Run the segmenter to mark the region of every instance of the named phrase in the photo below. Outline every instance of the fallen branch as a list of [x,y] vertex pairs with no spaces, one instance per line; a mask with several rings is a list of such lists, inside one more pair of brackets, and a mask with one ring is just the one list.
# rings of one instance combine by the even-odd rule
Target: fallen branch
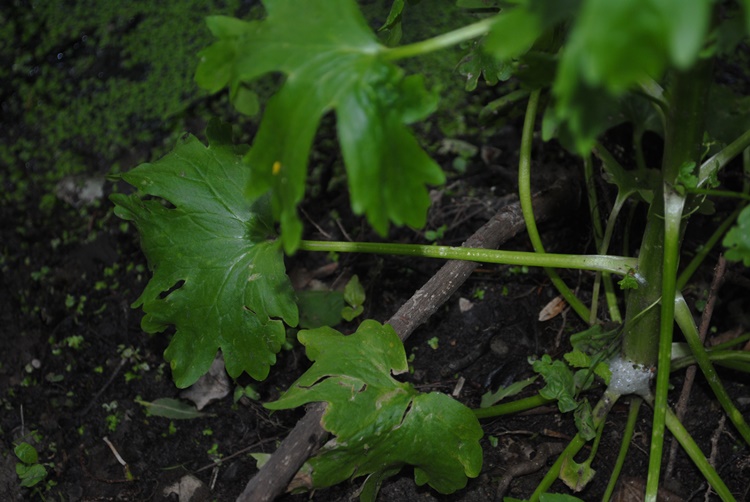
[[[307,406],[306,413],[268,461],[248,483],[244,491],[238,498],[237,502],[266,502],[274,499],[283,492],[293,477],[308,458],[320,448],[328,434],[322,427],[321,422],[325,407],[325,403],[315,403]],[[416,328],[424,322],[457,291],[479,264],[466,261],[449,261],[386,322],[394,328],[401,340],[406,340]],[[525,228],[520,205],[517,201],[504,207],[464,243],[464,247],[493,249],[512,238]],[[537,221],[545,221],[566,213],[578,203],[578,190],[574,189],[569,179],[560,179],[548,188],[537,193],[532,197]]]

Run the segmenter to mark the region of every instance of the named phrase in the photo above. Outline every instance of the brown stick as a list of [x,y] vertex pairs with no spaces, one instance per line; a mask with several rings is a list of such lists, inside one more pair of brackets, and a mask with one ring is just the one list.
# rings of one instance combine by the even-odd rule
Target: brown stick
[[[306,413],[268,461],[249,482],[236,502],[266,502],[272,500],[282,493],[301,466],[321,445],[327,436],[321,424],[325,403],[315,403],[308,406]],[[411,333],[431,316],[462,284],[479,264],[466,261],[449,261],[420,289],[407,301],[387,323],[391,325],[402,340],[406,340]],[[504,207],[489,221],[470,237],[462,246],[476,248],[495,248],[513,237],[525,228],[519,202],[515,202]],[[566,213],[578,203],[578,192],[567,179],[558,181],[546,189],[533,195],[533,204],[537,221],[549,220],[554,216]]]

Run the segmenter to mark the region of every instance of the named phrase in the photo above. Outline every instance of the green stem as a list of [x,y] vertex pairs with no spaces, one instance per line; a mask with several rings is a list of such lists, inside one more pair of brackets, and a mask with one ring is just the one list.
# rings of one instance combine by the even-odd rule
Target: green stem
[[693,461],[709,484],[720,498],[726,502],[732,502],[736,500],[719,475],[706,458],[698,446],[673,412],[669,408],[666,413],[666,424],[672,434],[678,441],[684,450]]
[[[547,492],[552,484],[558,477],[563,464],[567,458],[573,458],[581,449],[586,444],[586,440],[578,432],[548,471],[529,499],[530,502],[538,502],[541,495]],[[620,396],[608,390],[607,389],[592,411],[594,428],[599,429],[603,424],[608,414]]]
[[[669,383],[675,304],[670,301],[661,301],[660,326],[658,341],[658,358],[653,420],[646,491],[646,499],[656,502],[662,458],[667,400]],[[680,243],[682,212],[686,199],[669,187],[664,188],[664,242],[662,288],[662,298],[675,298]]]
[[407,45],[390,48],[384,48],[382,52],[385,59],[392,61],[421,55],[457,45],[465,41],[480,37],[486,34],[490,29],[495,20],[494,18],[487,18],[475,23],[460,28],[437,36],[429,39]]
[[[519,162],[519,199],[527,231],[533,247],[537,253],[544,253],[544,248],[536,224],[533,211],[530,180],[531,166],[531,155],[535,123],[541,89],[537,89],[530,94],[525,116],[520,147]],[[559,276],[556,271],[549,267],[545,267],[548,277],[572,309],[587,323],[591,315],[589,310],[575,295]]]
[[689,308],[681,294],[678,294],[675,301],[676,320],[689,345],[698,365],[704,374],[712,390],[730,419],[745,440],[750,446],[750,428],[740,412],[734,405],[709,359],[708,355],[700,340],[698,331]]
[[740,205],[729,215],[713,233],[709,239],[705,242],[687,266],[683,270],[678,278],[676,290],[680,291],[682,290],[700,265],[734,222],[745,205]]
[[659,198],[663,205],[663,221],[661,241],[664,250],[661,256],[661,295],[662,299],[657,332],[641,333],[641,337],[656,338],[658,359],[648,474],[645,496],[645,502],[656,502],[662,459],[672,339],[674,323],[675,298],[681,236],[683,228],[682,216],[686,197],[677,193],[673,188],[684,165],[698,162],[701,156],[703,135],[705,128],[706,103],[709,88],[712,83],[712,60],[697,62],[694,67],[685,72],[676,72],[673,76],[673,84],[667,123],[665,130],[665,148],[662,166],[662,194]]
[[635,267],[637,260],[633,258],[595,255],[573,255],[507,251],[476,248],[385,243],[302,240],[298,249],[303,251],[369,253],[399,255],[511,265],[523,265],[535,267],[553,267],[610,272],[621,275],[626,275]]
[[707,160],[701,165],[699,173],[699,186],[703,184],[725,166],[732,160],[750,146],[750,130],[748,130],[734,141]]
[[479,419],[496,417],[525,411],[554,402],[554,399],[547,399],[538,394],[536,395],[506,403],[484,408],[473,409],[475,416]]
[[[594,232],[594,238],[597,251],[600,252],[603,248],[602,243],[604,238],[596,188],[594,179],[593,164],[590,154],[583,157],[584,169],[584,175],[586,190],[588,197],[590,215]],[[597,272],[592,292],[591,309],[590,317],[587,322],[591,325],[595,324],[597,319],[598,305],[602,274]]]
[[[706,351],[708,360],[723,367],[729,368],[746,373],[750,373],[750,352],[741,350],[715,350]],[[673,360],[670,368],[674,372],[692,365],[696,364],[697,360],[695,356],[691,355],[677,358]]]
[[716,190],[696,188],[689,188],[685,191],[691,194],[705,195],[712,196],[741,199],[745,201],[750,201],[750,195],[745,193],[726,190]]
[[635,429],[638,413],[643,400],[639,397],[634,396],[630,402],[628,418],[624,431],[618,456],[602,500],[604,502],[610,501],[626,458]]

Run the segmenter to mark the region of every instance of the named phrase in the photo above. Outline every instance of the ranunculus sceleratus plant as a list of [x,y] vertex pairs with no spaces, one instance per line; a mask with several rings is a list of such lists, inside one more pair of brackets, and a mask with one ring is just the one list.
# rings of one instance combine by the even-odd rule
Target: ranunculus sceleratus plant
[[[693,315],[680,293],[710,249],[723,238],[727,258],[750,263],[750,210],[742,210],[748,193],[718,190],[717,174],[750,146],[750,119],[745,101],[714,82],[715,60],[731,53],[750,29],[750,4],[707,0],[543,1],[458,0],[458,7],[481,9],[474,23],[417,43],[398,45],[402,16],[410,3],[396,0],[379,36],[371,30],[354,0],[264,0],[266,18],[251,21],[211,16],[206,23],[217,40],[200,53],[196,82],[212,93],[228,88],[231,101],[246,114],[260,109],[252,82],[271,72],[285,77],[267,103],[251,146],[233,144],[230,126],[212,122],[207,131],[208,146],[188,135],[164,158],[121,175],[139,191],[132,195],[112,195],[118,216],[136,223],[153,276],[134,306],[144,308],[143,329],[152,333],[176,327],[166,353],[177,387],[188,387],[207,371],[220,349],[229,374],[266,378],[285,339],[285,326],[297,326],[299,314],[282,255],[299,251],[387,253],[543,267],[568,304],[591,328],[571,338],[572,349],[562,361],[543,356],[533,363],[546,382],[535,403],[556,400],[562,411],[575,411],[579,431],[529,498],[537,501],[558,476],[578,490],[593,476],[589,461],[578,463],[572,459],[588,440],[597,444],[608,412],[619,398],[629,396],[634,411],[644,399],[654,412],[645,499],[656,500],[666,427],[674,435],[723,501],[734,498],[667,404],[675,322],[691,349],[689,360],[697,363],[739,435],[750,444],[750,429],[718,379],[713,361],[748,373],[750,365],[746,354],[726,348],[707,352],[699,340]],[[443,184],[445,176],[408,127],[438,109],[438,98],[419,75],[406,75],[399,61],[469,42],[474,49],[463,63],[471,87],[482,74],[489,83],[513,77],[509,92],[484,110],[495,113],[510,102],[525,108],[519,167],[519,196],[534,253],[435,246],[306,241],[297,208],[304,195],[309,154],[322,116],[335,113],[338,142],[346,169],[352,209],[385,237],[390,224],[423,227],[430,200],[427,187]],[[313,486],[322,488],[366,473],[393,474],[405,465],[414,465],[416,481],[446,494],[462,488],[482,470],[480,419],[509,412],[506,404],[472,410],[444,394],[420,392],[392,376],[408,369],[403,345],[390,327],[365,319],[355,334],[345,337],[329,327],[300,331],[299,338],[314,364],[270,409],[289,408],[320,400],[329,403],[324,425],[338,439],[310,460]],[[564,255],[545,253],[530,204],[531,138],[539,128],[544,139],[554,138],[578,156],[588,182],[597,163],[617,194],[609,214],[592,219],[598,254]],[[735,197],[738,205],[679,274],[683,233],[692,215],[712,197]],[[617,218],[626,201],[636,201],[648,209],[636,257],[608,254]],[[624,122],[631,123],[635,168],[625,170],[599,140],[609,129]],[[585,269],[596,274],[592,305],[583,304],[554,270]],[[641,141],[647,130],[664,138],[661,165],[647,165]],[[594,407],[575,398],[596,377],[606,383]],[[591,207],[601,211],[592,183],[587,183]],[[622,440],[627,445],[634,429],[631,422]]]

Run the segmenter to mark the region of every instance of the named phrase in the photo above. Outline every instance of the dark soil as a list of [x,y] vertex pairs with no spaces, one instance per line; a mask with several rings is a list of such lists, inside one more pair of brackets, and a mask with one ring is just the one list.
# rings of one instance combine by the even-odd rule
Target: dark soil
[[[180,397],[162,356],[171,334],[148,335],[140,329],[141,312],[130,308],[150,278],[134,227],[116,219],[106,198],[76,207],[59,198],[39,208],[44,196],[32,183],[23,198],[0,206],[0,434],[0,500],[186,500],[164,490],[191,475],[201,482],[193,500],[234,500],[257,469],[249,453],[272,452],[302,415],[304,410],[269,413],[261,403],[276,399],[309,365],[301,345],[281,353],[269,379],[259,383],[242,376],[231,388],[253,384],[260,399],[223,397],[204,407],[205,416],[183,421],[150,416],[139,402]],[[543,271],[482,265],[447,304],[405,343],[414,371],[405,378],[422,390],[455,393],[469,407],[478,407],[482,394],[499,384],[531,376],[528,358],[546,353],[559,356],[568,350],[567,336],[583,327],[573,314],[565,311],[545,323],[537,321],[539,311],[557,295]],[[483,501],[496,499],[499,484],[511,467],[524,466],[527,473],[513,478],[506,496],[527,497],[576,430],[572,418],[550,407],[523,414],[484,421],[484,467],[481,475],[456,495],[443,496],[415,484],[410,468],[384,483],[379,501]],[[499,148],[503,156],[487,165],[479,161],[462,174],[451,170],[452,156],[436,156],[451,174],[446,189],[435,192],[436,204],[429,217],[429,229],[447,228],[440,244],[459,244],[494,214],[502,197],[512,192],[519,128],[511,122],[487,142],[479,136],[461,138],[478,146]],[[335,269],[320,279],[330,285],[356,273],[368,292],[363,318],[386,320],[440,267],[440,262],[410,258],[341,255]],[[721,410],[698,375],[685,425],[739,500],[750,498],[750,453],[730,424],[723,425]],[[334,150],[320,145],[315,153],[318,164],[330,167],[315,174],[313,182],[329,181],[324,188],[311,188],[311,198],[304,207],[308,238],[345,239],[344,231],[360,240],[377,239],[361,219],[351,217]],[[593,467],[598,471],[593,482],[577,496],[585,500],[600,500],[616,457],[627,414],[627,401],[615,406],[608,420]],[[718,333],[750,326],[750,295],[743,269],[731,268],[713,321]],[[639,501],[649,457],[650,415],[643,406],[616,501]],[[541,228],[548,250],[554,252],[591,252],[586,215],[580,207]],[[684,453],[679,451],[672,477],[664,480],[664,500],[704,500],[707,484]],[[23,441],[33,444],[49,475],[33,489],[20,487],[13,447]],[[750,384],[746,375],[723,372],[724,382],[745,417],[750,417]],[[557,145],[538,145],[539,165],[577,168]],[[331,265],[328,257],[301,253],[287,261],[290,273]],[[350,500],[361,484],[361,480],[312,494],[314,500]],[[703,301],[711,278],[707,267],[687,292],[690,302]],[[567,284],[578,285],[584,299],[593,281],[591,273],[566,273]],[[392,240],[425,243],[424,233],[394,228]],[[685,243],[699,243],[712,224],[707,220],[692,227]],[[148,159],[149,149],[129,153],[130,166]],[[523,235],[507,245],[507,249],[530,249]],[[441,140],[435,127],[424,142],[437,146]],[[675,399],[682,385],[684,371],[674,374]],[[345,333],[356,330],[357,320],[338,327]],[[288,501],[307,500],[310,494],[283,496]],[[186,117],[186,124],[204,124],[203,117]],[[570,493],[559,480],[551,491]],[[124,189],[107,182],[104,193]],[[471,302],[471,310],[461,311],[461,299]],[[521,396],[529,395],[540,388],[539,382]],[[100,173],[94,166],[83,176]]]
[[[301,415],[299,411],[268,413],[260,403],[276,398],[308,365],[301,346],[281,353],[271,378],[255,385],[261,400],[242,399],[233,403],[232,394],[205,407],[206,417],[180,421],[148,416],[137,401],[179,396],[162,357],[170,335],[146,335],[139,327],[141,313],[128,308],[149,279],[134,230],[115,219],[104,199],[98,206],[76,211],[60,201],[49,215],[32,210],[34,206],[2,208],[2,239],[4,254],[1,296],[0,386],[4,391],[2,400],[3,462],[0,485],[5,500],[46,498],[72,500],[162,500],[165,488],[190,473],[205,485],[198,499],[233,500],[256,470],[248,452],[270,452]],[[566,336],[582,326],[566,312],[545,323],[536,321],[539,312],[556,294],[542,271],[525,272],[501,266],[482,266],[447,304],[407,341],[407,353],[414,354],[414,372],[408,378],[422,390],[455,391],[459,377],[465,381],[458,399],[474,407],[489,385],[530,376],[529,355],[564,353]],[[408,470],[384,485],[381,500],[491,500],[506,469],[561,445],[576,432],[572,420],[550,408],[523,415],[485,421],[485,461],[483,474],[460,493],[445,497],[415,485]],[[358,273],[369,295],[364,317],[385,320],[438,269],[439,262],[399,258],[341,255],[337,271],[323,280],[332,281],[339,274]],[[456,213],[477,214],[446,234],[445,242],[461,242],[492,213],[487,185],[480,175],[453,180],[453,196],[444,194],[430,218],[434,227],[457,220]],[[750,457],[732,429],[727,426],[715,445],[716,465],[739,500],[747,495]],[[593,483],[578,496],[588,501],[600,497],[616,454],[628,407],[619,404],[611,414],[594,467],[599,471]],[[723,416],[701,383],[695,389],[686,424],[706,453],[712,451],[711,436]],[[18,487],[12,446],[21,441],[33,442],[50,473],[38,492]],[[542,229],[552,252],[584,248],[579,214],[570,214]],[[679,455],[674,477],[664,483],[681,500],[702,499],[706,484],[683,453]],[[648,459],[649,420],[643,411],[623,474],[634,484],[642,483]],[[328,203],[308,204],[308,215],[322,230],[339,228],[329,217],[331,209],[346,215],[345,197],[329,197]],[[528,495],[546,470],[542,468],[512,481],[509,496]],[[726,374],[728,388],[748,412],[749,386],[742,376]],[[326,262],[324,257],[301,254],[289,260],[289,270],[315,269]],[[315,500],[344,500],[356,491],[357,483],[316,493]],[[733,285],[733,296],[724,298],[725,305],[747,305],[747,297]],[[585,291],[592,278],[583,273],[566,277]],[[393,233],[400,241],[422,241],[417,233],[400,229]],[[134,478],[130,481],[105,439],[117,450]],[[470,300],[474,308],[462,314],[458,299]],[[449,365],[475,352],[458,370]],[[527,249],[525,238],[518,238],[510,247]],[[351,332],[357,325],[353,321],[340,329]],[[344,221],[342,225],[351,229],[360,222]],[[728,329],[743,319],[726,320]],[[676,374],[673,383],[679,388],[682,375]],[[497,438],[497,446],[490,446],[489,437]],[[566,491],[559,481],[553,489]],[[437,349],[427,342],[435,337]]]

